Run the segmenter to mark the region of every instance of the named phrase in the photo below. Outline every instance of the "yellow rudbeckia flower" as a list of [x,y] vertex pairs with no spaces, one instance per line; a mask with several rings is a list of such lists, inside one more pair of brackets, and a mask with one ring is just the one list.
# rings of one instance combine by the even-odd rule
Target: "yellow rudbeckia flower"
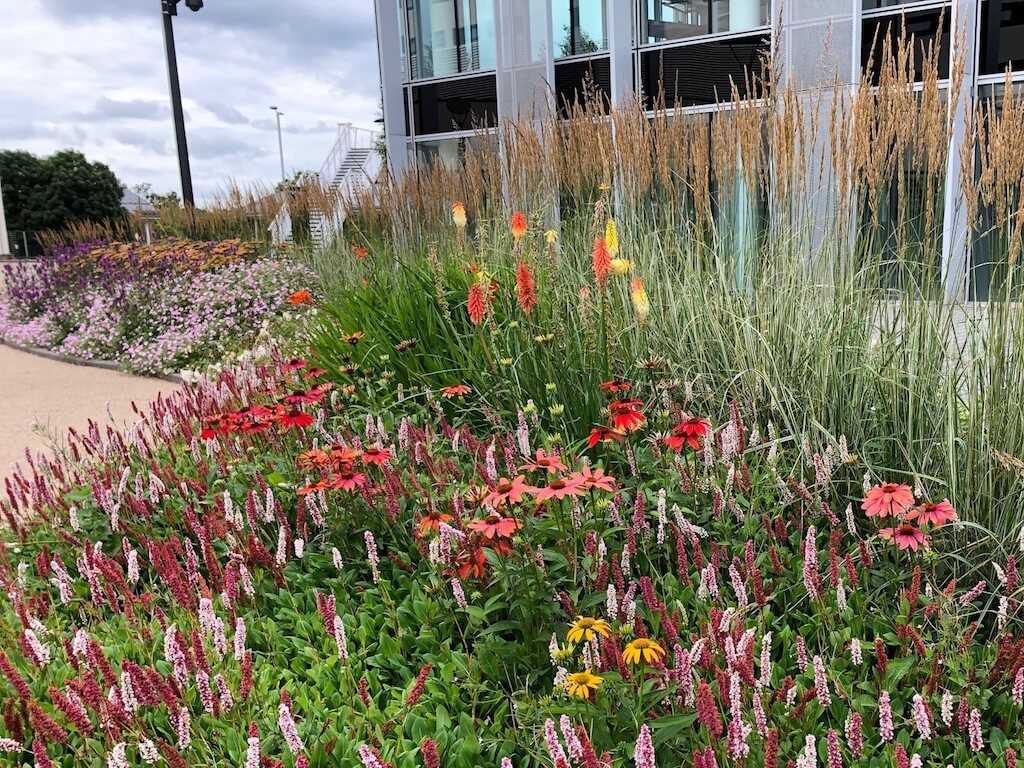
[[607,638],[610,634],[610,626],[606,620],[589,617],[578,617],[570,626],[567,636],[569,642],[576,643],[593,640],[599,635]]
[[564,684],[567,691],[571,696],[575,696],[581,698],[589,698],[592,693],[596,693],[597,689],[603,681],[601,677],[591,674],[589,670],[582,672],[574,673],[567,676]]
[[639,638],[630,642],[623,651],[623,659],[627,664],[634,665],[640,664],[641,662],[654,663],[661,659],[665,653],[664,648],[656,642],[647,638]]

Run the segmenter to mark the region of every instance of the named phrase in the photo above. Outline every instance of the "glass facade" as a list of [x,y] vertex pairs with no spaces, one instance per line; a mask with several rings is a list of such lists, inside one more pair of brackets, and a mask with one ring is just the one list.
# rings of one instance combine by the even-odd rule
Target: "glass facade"
[[933,51],[937,53],[938,76],[943,79],[948,78],[950,70],[950,27],[951,21],[949,9],[941,8],[916,12],[902,12],[871,17],[864,20],[861,47],[861,64],[866,76],[873,84],[877,84],[883,69],[882,58],[887,48],[891,53],[896,51],[905,38],[913,47],[914,80],[923,79],[924,65]]
[[460,78],[455,80],[431,82],[412,86],[413,124],[416,135],[456,132],[496,126],[498,122],[498,106],[495,74],[487,74],[476,77]]
[[679,40],[711,34],[748,31],[770,25],[770,0],[646,0],[641,19],[641,42],[649,44],[675,40]]
[[494,69],[496,64],[496,44],[493,0],[407,0],[405,19],[411,57],[411,76],[413,80],[453,75],[480,70]]
[[608,56],[554,64],[555,82],[558,108],[563,117],[568,117],[574,106],[586,103],[588,99],[599,100],[606,113],[610,105],[611,87],[610,62]]
[[640,79],[647,109],[685,107],[729,102],[733,101],[733,87],[737,90],[740,99],[761,95],[763,63],[770,50],[770,37],[766,33],[738,38],[731,38],[677,47],[655,49],[641,53]]
[[979,27],[980,46],[979,55],[979,73],[984,74],[1001,74],[1009,67],[1014,70],[1024,70],[1024,0],[985,0],[981,6],[981,15]]
[[551,0],[552,28],[555,57],[560,58],[594,53],[607,50],[607,24],[605,0]]

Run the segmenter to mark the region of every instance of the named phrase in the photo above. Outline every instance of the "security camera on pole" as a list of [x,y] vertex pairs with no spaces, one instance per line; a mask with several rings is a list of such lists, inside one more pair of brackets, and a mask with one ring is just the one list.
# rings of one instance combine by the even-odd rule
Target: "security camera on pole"
[[[182,191],[182,197],[186,210],[190,212],[190,217],[195,204],[188,153],[175,48],[172,18],[177,15],[177,6],[180,0],[161,0],[164,38],[173,116],[178,154]],[[203,0],[185,0],[185,6],[195,13],[205,6]]]

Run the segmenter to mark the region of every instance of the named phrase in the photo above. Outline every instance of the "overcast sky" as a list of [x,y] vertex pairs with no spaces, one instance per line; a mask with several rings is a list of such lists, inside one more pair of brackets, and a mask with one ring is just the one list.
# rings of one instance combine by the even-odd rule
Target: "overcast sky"
[[[288,170],[318,170],[332,145],[338,121],[372,128],[379,104],[378,68],[372,0],[206,0],[204,10],[192,14],[181,2],[174,26],[194,185],[199,201],[222,189],[226,179],[275,183],[280,175],[275,121],[268,105],[277,104],[283,112],[285,164]],[[157,192],[180,190],[167,80],[159,0],[0,0],[0,149],[25,149],[41,155],[69,146],[110,165],[126,186],[149,182]]]

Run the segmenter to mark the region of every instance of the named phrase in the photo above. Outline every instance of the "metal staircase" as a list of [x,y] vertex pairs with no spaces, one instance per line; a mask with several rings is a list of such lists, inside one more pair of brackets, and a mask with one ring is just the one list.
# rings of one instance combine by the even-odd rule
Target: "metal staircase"
[[[310,231],[314,249],[318,252],[331,245],[341,234],[347,214],[347,206],[357,194],[374,188],[383,166],[383,161],[377,149],[380,134],[345,123],[339,125],[338,135],[331,151],[318,174],[321,190],[322,206],[310,205]],[[269,228],[272,243],[286,243],[292,241],[292,222],[286,202],[280,208]]]

